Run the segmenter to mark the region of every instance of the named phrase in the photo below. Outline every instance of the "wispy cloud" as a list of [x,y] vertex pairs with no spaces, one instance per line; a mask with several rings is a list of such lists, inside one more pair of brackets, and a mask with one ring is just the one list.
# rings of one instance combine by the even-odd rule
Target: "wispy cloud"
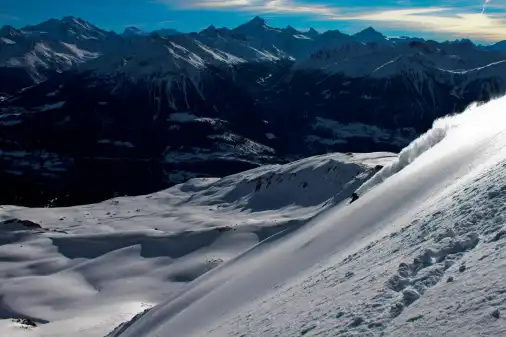
[[336,9],[324,4],[312,4],[290,0],[181,0],[180,2],[172,0],[156,0],[157,2],[172,5],[177,5],[182,8],[191,9],[210,9],[223,10],[230,9],[260,13],[301,14],[324,16],[332,16],[338,14]]
[[3,13],[0,13],[0,20],[9,21],[16,21],[20,19],[18,17]]
[[[221,8],[240,7],[253,5],[252,4],[253,1],[249,0],[212,0],[208,1],[187,1],[188,7],[205,8]],[[161,1],[164,2],[166,1]]]
[[333,18],[336,20],[356,20],[372,22],[388,23],[389,26],[396,26],[411,30],[421,30],[440,33],[443,33],[457,37],[469,37],[478,40],[491,41],[506,40],[506,17],[482,13],[458,13],[455,9],[451,8],[434,7],[432,8],[402,9],[398,10],[389,10],[360,14],[352,16],[341,16]]
[[[411,1],[397,0],[403,3],[396,8],[391,7],[380,9],[376,7],[353,6],[341,7],[336,7],[324,4],[325,0],[320,0],[320,3],[308,2],[301,0],[153,0],[159,3],[163,3],[173,7],[189,9],[226,10],[245,11],[257,14],[292,14],[304,15],[317,20],[329,21],[334,20],[360,22],[369,25],[377,24],[389,28],[397,28],[409,31],[423,31],[449,37],[467,37],[482,41],[496,41],[506,39],[506,16],[501,16],[497,9],[502,7],[492,0],[480,0],[474,6],[470,3],[464,7],[462,2],[456,7],[408,7]],[[449,2],[450,5],[457,5],[453,2]],[[481,13],[479,5],[481,1]]]
[[299,3],[291,1],[281,0],[269,0],[271,1],[266,1],[262,4],[251,7],[255,10],[273,13],[290,13],[307,14],[325,16],[332,16],[337,13],[337,9],[329,7],[325,5],[321,4],[311,4]]

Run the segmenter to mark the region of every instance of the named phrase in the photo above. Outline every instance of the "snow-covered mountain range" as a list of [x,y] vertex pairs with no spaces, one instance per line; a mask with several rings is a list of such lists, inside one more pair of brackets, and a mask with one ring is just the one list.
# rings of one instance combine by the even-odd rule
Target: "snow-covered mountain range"
[[428,129],[435,118],[462,110],[471,102],[484,101],[506,92],[506,53],[501,42],[490,46],[477,46],[467,40],[440,43],[411,37],[387,37],[371,28],[350,36],[338,31],[321,32],[271,27],[259,16],[235,29],[210,27],[200,32],[184,34],[169,30],[146,33],[132,26],[120,34],[103,30],[80,18],[66,17],[19,29],[5,25],[0,32],[0,182],[7,192],[1,195],[3,202],[42,205],[54,200],[61,205],[103,200],[114,195],[148,193],[197,176],[221,176],[268,163],[277,163],[330,151],[397,151]]
[[[371,336],[502,336],[506,333],[504,321],[506,306],[505,276],[506,146],[506,96],[485,104],[469,106],[463,113],[436,120],[430,129],[396,154],[390,153],[338,153],[315,156],[281,165],[268,165],[221,178],[196,178],[157,193],[133,197],[120,197],[89,205],[60,208],[0,206],[0,336],[146,337],[163,336]],[[354,191],[359,198],[350,203]],[[178,115],[180,121],[188,116]]]

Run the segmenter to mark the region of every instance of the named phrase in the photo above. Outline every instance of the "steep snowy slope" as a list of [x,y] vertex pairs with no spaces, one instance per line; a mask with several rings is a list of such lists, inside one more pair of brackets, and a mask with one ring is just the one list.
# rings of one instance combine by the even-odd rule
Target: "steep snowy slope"
[[[220,179],[194,179],[159,193],[131,198],[116,198],[99,204],[67,208],[47,209],[33,209],[10,206],[0,206],[0,336],[103,336],[135,314],[182,290],[186,284],[226,261],[230,260],[262,241],[276,234],[278,238],[300,228],[314,216],[347,199],[355,189],[377,172],[378,165],[388,165],[396,157],[389,153],[369,154],[332,154],[305,159],[285,165],[267,166]],[[21,319],[27,319],[36,324],[36,328],[28,328]]]
[[300,335],[381,336],[473,336],[480,335],[499,336],[505,333],[501,311],[506,305],[503,281],[506,271],[504,260],[504,232],[506,149],[505,97],[479,107],[473,106],[463,113],[435,123],[433,129],[409,146],[398,159],[378,173],[380,184],[375,184],[364,190],[359,200],[349,206],[337,205],[298,231],[272,243],[267,241],[189,284],[183,291],[113,332],[109,336],[157,336],[171,334],[179,336],[296,336]]

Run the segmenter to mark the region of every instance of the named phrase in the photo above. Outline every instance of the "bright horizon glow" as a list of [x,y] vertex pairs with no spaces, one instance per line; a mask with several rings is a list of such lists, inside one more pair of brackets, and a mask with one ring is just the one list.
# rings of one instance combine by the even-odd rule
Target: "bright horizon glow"
[[71,1],[63,0],[2,0],[3,5],[0,11],[0,25],[8,24],[18,28],[31,24],[36,24],[51,18],[60,18],[64,16],[74,16],[82,18],[102,28],[119,32],[130,26],[135,26],[146,31],[167,28],[176,29],[183,32],[198,31],[210,25],[233,28],[249,20],[257,15],[264,17],[272,27],[284,27],[289,25],[301,30],[306,30],[312,27],[320,31],[339,29],[345,33],[352,34],[371,26],[388,36],[406,35],[438,40],[449,40],[468,38],[481,43],[488,43],[506,40],[506,4],[501,4],[496,0],[434,0],[429,3],[427,0],[342,0],[338,4],[332,0],[104,0]]

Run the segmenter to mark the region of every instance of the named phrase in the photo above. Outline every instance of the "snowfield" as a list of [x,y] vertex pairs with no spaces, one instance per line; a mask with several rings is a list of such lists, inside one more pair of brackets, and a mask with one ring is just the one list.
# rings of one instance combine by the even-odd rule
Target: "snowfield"
[[[147,196],[116,198],[99,204],[58,209],[31,209],[12,206],[1,207],[0,248],[0,334],[10,336],[106,336],[110,337],[209,336],[498,336],[506,334],[504,315],[506,308],[506,252],[506,132],[505,97],[480,106],[470,106],[464,113],[436,121],[431,129],[397,155],[387,153],[322,155],[283,165],[266,166],[220,179],[194,179],[164,191]],[[355,190],[361,198],[349,205],[349,198]]]
[[[275,234],[281,237],[301,227],[316,215],[347,199],[354,190],[375,174],[378,165],[387,165],[395,158],[395,154],[385,153],[369,154],[332,154],[309,158],[288,164],[267,166],[221,179],[195,179],[161,192],[145,196],[116,198],[99,204],[57,209],[33,209],[10,206],[0,206],[0,336],[105,336],[116,327],[138,313],[183,290],[185,285],[219,265],[234,258]],[[35,323],[38,327],[30,327],[17,319]]]

